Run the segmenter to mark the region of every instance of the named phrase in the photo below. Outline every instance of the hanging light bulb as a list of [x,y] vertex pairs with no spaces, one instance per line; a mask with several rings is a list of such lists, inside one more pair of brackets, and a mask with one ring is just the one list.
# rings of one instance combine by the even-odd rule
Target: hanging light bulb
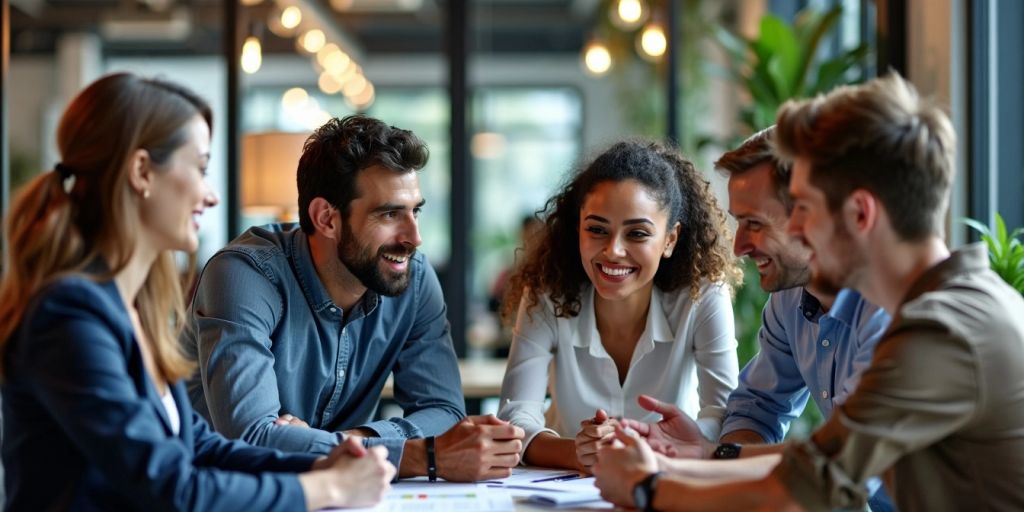
[[246,38],[242,48],[240,58],[242,70],[248,74],[252,74],[256,72],[260,69],[262,60],[261,53],[261,45],[259,39],[253,35]]
[[667,49],[667,39],[664,31],[660,24],[651,21],[640,33],[637,40],[639,52],[641,56],[650,61],[657,61],[664,55]]
[[303,109],[308,104],[310,99],[308,93],[302,88],[297,87],[287,90],[282,97],[282,106],[286,112],[293,112]]
[[612,60],[611,55],[607,47],[602,43],[595,40],[588,44],[584,50],[583,61],[586,71],[594,75],[599,76],[608,72],[612,66]]
[[323,31],[319,29],[311,29],[303,34],[300,39],[302,48],[309,53],[316,53],[324,47],[326,43],[326,37]]
[[648,9],[642,0],[619,0],[613,4],[610,14],[610,19],[615,26],[623,30],[631,30],[639,26],[645,19],[648,13]]
[[327,94],[335,94],[341,91],[343,83],[338,78],[328,71],[324,70],[319,76],[318,81],[318,86],[323,93]]
[[292,30],[299,26],[302,21],[302,12],[297,6],[289,6],[281,11],[280,22],[281,26],[288,30]]

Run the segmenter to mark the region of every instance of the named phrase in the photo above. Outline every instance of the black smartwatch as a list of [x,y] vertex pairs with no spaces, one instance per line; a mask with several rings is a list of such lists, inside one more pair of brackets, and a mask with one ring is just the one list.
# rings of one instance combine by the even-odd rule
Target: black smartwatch
[[633,496],[635,508],[644,512],[654,512],[653,506],[655,486],[658,480],[662,475],[661,471],[650,474],[638,483],[636,485],[633,490]]
[[718,445],[718,446],[711,456],[711,459],[734,459],[739,458],[742,446],[742,445],[735,443],[723,443]]

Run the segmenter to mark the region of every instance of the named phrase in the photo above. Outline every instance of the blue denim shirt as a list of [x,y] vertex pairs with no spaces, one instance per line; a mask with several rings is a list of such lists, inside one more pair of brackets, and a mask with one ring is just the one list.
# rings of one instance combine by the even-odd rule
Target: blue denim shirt
[[[189,383],[189,393],[197,411],[208,418],[218,432],[256,444],[291,451],[326,453],[339,442],[343,430],[360,427],[369,428],[380,437],[367,439],[367,445],[383,444],[388,448],[390,461],[398,467],[405,439],[442,434],[465,416],[459,372],[446,317],[446,309],[437,276],[420,252],[412,257],[410,287],[398,297],[379,296],[368,291],[348,314],[333,303],[314,268],[307,237],[295,223],[252,228],[213,256],[201,274],[191,307],[190,326],[182,343],[196,358],[200,369]],[[404,409],[404,417],[371,422],[384,382],[393,372],[395,401]],[[274,425],[274,419],[287,412],[307,422],[311,428]]]
[[834,404],[840,403],[855,389],[861,374],[870,364],[875,345],[889,324],[890,318],[881,308],[867,302],[854,290],[841,290],[828,314],[822,313],[819,301],[799,287],[773,293],[762,312],[762,327],[759,332],[759,352],[740,373],[739,385],[730,396],[721,435],[740,430],[750,430],[758,433],[768,443],[781,443],[792,421],[801,414],[810,395],[826,419],[831,415]]

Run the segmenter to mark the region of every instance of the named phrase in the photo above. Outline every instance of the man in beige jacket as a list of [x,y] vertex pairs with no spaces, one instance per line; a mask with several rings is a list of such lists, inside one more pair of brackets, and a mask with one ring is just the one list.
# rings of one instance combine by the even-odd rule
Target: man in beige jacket
[[811,249],[812,281],[825,288],[851,287],[894,316],[855,392],[809,440],[789,444],[781,452],[761,457],[758,465],[736,461],[672,460],[654,453],[649,446],[682,448],[699,442],[678,428],[670,409],[658,425],[630,424],[637,432],[619,431],[620,445],[603,449],[595,470],[602,493],[609,500],[644,510],[822,510],[864,507],[867,478],[881,474],[900,511],[985,510],[1024,510],[1024,357],[1024,299],[989,269],[984,245],[972,245],[951,253],[943,240],[955,159],[955,134],[944,112],[920,99],[912,86],[894,73],[860,86],[840,88],[827,95],[784,105],[778,115],[776,145],[781,155],[794,162],[790,190],[795,203],[788,230]]

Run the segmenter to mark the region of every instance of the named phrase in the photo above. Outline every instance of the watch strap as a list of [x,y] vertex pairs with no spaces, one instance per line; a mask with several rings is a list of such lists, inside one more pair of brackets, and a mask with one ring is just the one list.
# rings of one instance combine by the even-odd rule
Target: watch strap
[[425,438],[426,457],[427,467],[427,475],[430,482],[435,482],[437,479],[437,466],[436,461],[435,440],[435,436],[429,436]]

